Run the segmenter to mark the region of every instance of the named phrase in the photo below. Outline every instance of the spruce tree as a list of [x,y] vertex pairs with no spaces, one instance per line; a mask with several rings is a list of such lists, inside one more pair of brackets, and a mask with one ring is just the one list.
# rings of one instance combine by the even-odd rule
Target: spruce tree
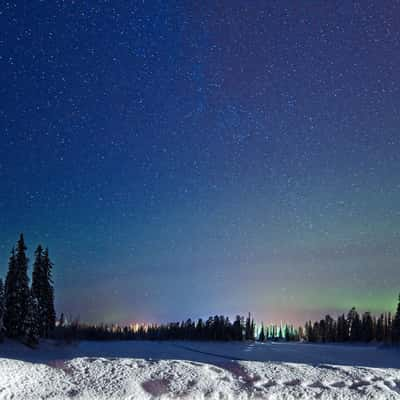
[[250,329],[250,340],[255,340],[255,324],[254,319],[251,320]]
[[313,333],[312,324],[311,320],[308,322],[306,322],[305,327],[305,332],[306,340],[310,342],[313,342]]
[[319,342],[320,340],[320,329],[319,322],[315,321],[313,325],[312,332],[312,336],[313,342]]
[[33,295],[32,291],[29,295],[27,305],[27,312],[24,319],[24,331],[25,333],[24,338],[25,344],[31,347],[35,347],[38,343],[38,341],[40,334],[41,321],[40,319],[39,308],[37,300]]
[[363,341],[368,342],[372,341],[374,338],[374,324],[373,319],[370,313],[366,311],[363,315],[362,320],[362,332],[361,336]]
[[278,328],[278,340],[282,340],[283,338],[283,329],[281,324]]
[[45,325],[45,337],[48,337],[49,333],[55,328],[56,316],[55,308],[54,303],[54,290],[52,278],[52,272],[53,264],[50,259],[48,249],[46,248],[43,255],[43,262],[45,282],[45,293],[44,291],[45,297],[46,314]]
[[[204,324],[202,319],[200,318],[197,323],[196,328],[196,338],[197,340],[201,340],[205,338],[203,337],[204,333]],[[59,319],[61,320],[61,318]],[[61,321],[59,322],[61,323]]]
[[32,275],[32,295],[37,304],[38,319],[39,321],[38,332],[39,336],[45,336],[46,307],[45,302],[45,276],[43,258],[43,250],[40,244],[35,251],[35,258]]
[[249,312],[247,319],[246,317],[245,330],[245,340],[249,340],[250,338],[250,327],[251,321],[250,314]]
[[392,322],[392,339],[393,343],[399,343],[400,341],[400,296],[399,294],[398,304],[396,313]]
[[17,312],[16,307],[15,289],[16,283],[16,263],[15,250],[16,249],[12,248],[9,260],[8,271],[6,276],[5,287],[4,292],[5,290],[5,308],[3,320],[4,327],[6,331],[7,336],[11,337],[16,335],[16,327],[18,322],[16,315]]
[[388,317],[387,313],[384,313],[383,331],[383,342],[386,343],[389,341],[389,332],[388,321]]
[[355,342],[361,340],[361,321],[358,312],[357,312],[355,307],[352,307],[348,314],[347,319],[350,334],[349,335],[350,341]]
[[6,286],[5,290],[6,294],[6,309],[4,321],[7,335],[11,337],[21,337],[25,334],[24,330],[25,326],[24,323],[28,309],[28,305],[30,293],[29,286],[29,281],[27,273],[28,265],[28,259],[25,254],[26,248],[23,236],[21,233],[17,246],[17,252],[12,251],[9,263],[9,269],[6,280]]
[[255,326],[254,321],[251,317],[251,315],[249,312],[247,319],[246,318],[245,331],[245,339],[248,340],[254,340]]
[[262,323],[261,330],[259,336],[259,340],[260,342],[264,342],[265,341],[265,337],[264,326]]
[[23,321],[25,317],[28,312],[30,297],[29,280],[27,272],[28,272],[28,259],[26,255],[26,251],[27,247],[25,246],[24,239],[23,235],[21,233],[17,246],[16,262],[17,268],[17,291],[18,305],[20,309],[21,320],[21,324],[22,328],[19,334],[25,334],[24,328]]
[[376,339],[378,342],[382,342],[383,341],[385,336],[384,320],[384,316],[385,315],[381,314],[377,321],[376,328]]
[[32,277],[32,294],[37,304],[39,319],[39,323],[38,332],[40,337],[48,337],[49,333],[54,329],[56,316],[54,306],[54,290],[52,284],[52,264],[49,258],[48,250],[43,251],[42,247],[39,245],[35,252],[35,259]]
[[387,315],[386,323],[386,327],[385,332],[386,330],[385,341],[386,343],[390,343],[392,339],[392,331],[393,327],[392,322],[392,317],[391,312],[388,312]]
[[242,317],[238,316],[236,316],[236,318],[233,324],[233,332],[234,340],[242,341],[243,339],[243,321]]
[[5,307],[5,296],[4,287],[2,279],[0,279],[0,342],[2,342],[4,338],[4,329],[3,322]]

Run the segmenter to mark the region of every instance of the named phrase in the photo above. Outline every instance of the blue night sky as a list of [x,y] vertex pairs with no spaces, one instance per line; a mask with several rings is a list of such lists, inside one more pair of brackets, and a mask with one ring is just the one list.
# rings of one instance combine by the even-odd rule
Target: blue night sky
[[354,306],[374,312],[392,310],[400,287],[400,3],[396,1],[306,1],[222,1],[145,1],[35,1],[3,2],[0,7],[0,276],[5,276],[9,253],[20,232],[25,233],[30,258],[37,243],[48,246],[54,262],[57,310],[89,322],[169,321],[224,313],[231,316],[250,311],[265,322],[287,319],[297,322]]

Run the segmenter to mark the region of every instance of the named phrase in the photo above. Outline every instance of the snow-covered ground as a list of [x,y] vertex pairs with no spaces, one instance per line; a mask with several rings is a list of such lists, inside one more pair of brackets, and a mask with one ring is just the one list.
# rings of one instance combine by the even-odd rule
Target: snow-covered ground
[[82,342],[69,346],[48,342],[42,343],[39,350],[32,350],[14,342],[8,341],[0,345],[0,399],[157,399],[183,398],[188,399],[246,399],[250,398],[285,399],[400,399],[400,351],[391,349],[371,346],[320,345],[285,343],[218,343],[196,342]]

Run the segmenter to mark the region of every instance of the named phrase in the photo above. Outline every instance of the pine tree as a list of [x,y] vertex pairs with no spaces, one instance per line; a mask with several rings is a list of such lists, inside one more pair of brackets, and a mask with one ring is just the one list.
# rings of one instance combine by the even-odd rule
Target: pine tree
[[299,326],[298,329],[297,337],[299,341],[303,341],[304,339],[304,331],[302,326]]
[[25,333],[24,338],[25,344],[31,347],[35,347],[38,343],[38,341],[40,334],[41,321],[40,319],[39,308],[37,300],[33,295],[32,291],[28,297],[27,308],[27,312],[24,319],[24,331]]
[[259,340],[260,342],[264,342],[265,341],[265,337],[264,326],[262,323],[261,330],[259,336]]
[[392,327],[393,329],[392,322],[392,317],[391,312],[388,312],[387,315],[386,319],[385,338],[385,343],[390,343],[392,339]]
[[29,281],[27,273],[28,265],[28,259],[25,254],[26,248],[23,236],[21,233],[17,246],[17,252],[12,251],[9,263],[9,269],[6,280],[6,286],[5,290],[6,294],[6,309],[4,321],[7,335],[11,337],[20,337],[24,336],[24,322],[28,309],[28,305],[30,293],[29,286]]
[[392,323],[392,339],[393,343],[399,343],[400,341],[400,296],[399,294],[397,310],[393,320]]
[[245,340],[251,340],[251,315],[249,312],[247,319],[246,317],[245,330]]
[[16,281],[16,263],[15,250],[16,249],[12,248],[11,253],[9,260],[8,271],[6,276],[5,287],[5,310],[3,320],[4,327],[6,331],[7,336],[13,336],[17,335],[17,325],[18,323],[16,315],[17,312],[16,307],[16,295],[15,291]]
[[356,342],[357,341],[361,340],[361,321],[358,313],[355,308],[354,306],[349,312],[347,318],[350,334],[350,341]]
[[283,331],[282,326],[281,324],[278,328],[278,339],[281,340],[283,339]]
[[362,340],[366,342],[371,342],[374,338],[374,325],[372,317],[370,313],[366,311],[363,315],[362,320]]
[[32,275],[32,295],[37,304],[38,320],[39,318],[38,334],[43,337],[45,334],[46,308],[45,301],[45,275],[43,263],[43,250],[40,244],[35,251],[35,258]]
[[330,315],[326,315],[325,318],[325,338],[324,338],[326,342],[334,342],[335,340],[335,333],[336,329],[335,328],[335,324],[333,319]]
[[233,334],[234,340],[237,340],[242,341],[243,339],[243,318],[238,315],[235,320],[233,324]]
[[55,328],[56,316],[55,308],[54,303],[54,290],[52,278],[52,272],[53,264],[50,259],[47,247],[44,252],[43,258],[43,262],[45,275],[45,297],[46,303],[45,301],[46,307],[46,325],[45,336],[48,337],[48,334]]
[[52,284],[52,264],[49,258],[48,250],[43,251],[42,247],[39,245],[35,252],[35,259],[32,277],[32,293],[37,303],[40,323],[39,326],[39,336],[44,337],[48,337],[49,333],[54,329],[56,316],[54,306],[54,290]]
[[305,323],[305,336],[307,341],[312,342],[313,342],[312,322],[310,321]]
[[321,340],[320,333],[320,327],[319,322],[315,321],[312,328],[312,337],[314,342],[319,342]]
[[381,314],[377,321],[376,326],[376,339],[378,342],[382,342],[383,341],[385,336],[384,321],[384,316],[385,315]]
[[251,320],[250,329],[250,340],[255,340],[255,324],[254,319]]
[[4,329],[3,322],[5,307],[5,296],[4,287],[2,279],[0,279],[0,342],[2,342],[4,338]]

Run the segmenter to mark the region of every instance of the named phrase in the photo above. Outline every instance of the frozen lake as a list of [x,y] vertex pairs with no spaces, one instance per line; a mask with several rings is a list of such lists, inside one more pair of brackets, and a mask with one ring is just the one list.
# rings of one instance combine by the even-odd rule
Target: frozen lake
[[45,341],[38,350],[32,350],[14,342],[7,341],[0,345],[0,399],[105,399],[166,399],[175,398],[198,399],[248,399],[252,398],[295,399],[301,398],[308,399],[400,399],[400,351],[388,348],[372,346],[364,346],[288,343],[156,342],[141,341],[81,342],[67,346]]
[[400,368],[400,351],[389,347],[369,345],[310,344],[306,343],[282,343],[270,342],[266,343],[210,342],[180,341],[83,341],[68,346],[55,344],[51,342],[42,343],[40,350],[34,350],[8,342],[0,346],[0,357],[14,358],[25,361],[46,363],[56,360],[68,360],[79,357],[91,357],[160,359],[174,359],[213,363],[218,363],[228,360],[245,361],[265,361],[299,363],[314,365],[324,364],[348,365],[381,368]]

